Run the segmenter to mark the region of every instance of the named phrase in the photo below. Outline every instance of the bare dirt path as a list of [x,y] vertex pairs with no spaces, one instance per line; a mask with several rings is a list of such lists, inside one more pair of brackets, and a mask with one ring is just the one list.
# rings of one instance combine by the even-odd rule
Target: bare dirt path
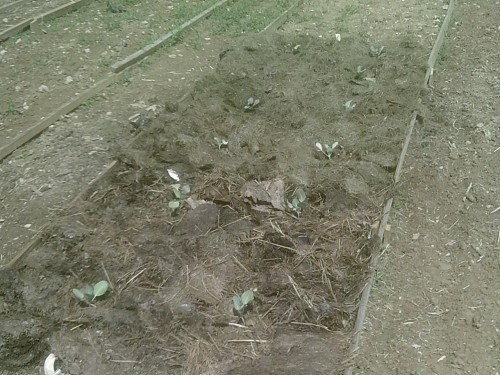
[[403,178],[405,182],[398,189],[397,207],[393,215],[393,234],[391,246],[387,249],[379,268],[376,286],[370,304],[367,326],[358,360],[357,374],[498,374],[500,370],[499,340],[500,326],[500,281],[499,277],[500,231],[499,191],[500,151],[500,115],[498,49],[500,38],[499,9],[496,1],[485,1],[478,3],[466,2],[459,4],[432,90],[424,99],[430,111],[423,125],[416,128]]

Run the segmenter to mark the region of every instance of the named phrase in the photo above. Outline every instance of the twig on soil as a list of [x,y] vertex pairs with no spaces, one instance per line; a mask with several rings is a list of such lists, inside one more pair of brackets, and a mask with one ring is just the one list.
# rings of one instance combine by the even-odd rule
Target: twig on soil
[[288,275],[288,278],[296,294],[299,298],[301,300],[306,304],[308,308],[313,309],[314,307],[313,303],[312,302],[305,294],[301,294],[299,291],[299,287],[290,275]]
[[237,265],[243,269],[246,273],[250,273],[246,267],[233,255],[233,259]]
[[283,248],[295,252],[293,253],[297,253],[297,250],[291,247],[283,245],[278,244],[261,239],[258,239],[258,241],[274,246],[281,248]]
[[221,226],[220,225],[216,228],[208,232],[214,232],[220,229],[222,229],[232,225],[240,221],[250,218],[250,216],[248,215],[246,215],[229,223],[227,223]]
[[231,326],[237,327],[240,328],[247,329],[249,328],[245,326],[240,324],[236,323],[229,322],[228,325]]
[[266,343],[269,341],[267,340],[249,339],[233,339],[231,340],[227,340],[228,343]]
[[260,317],[262,321],[272,310],[274,310],[275,306],[279,303],[279,298],[264,314]]
[[499,211],[500,210],[500,206],[490,212],[490,214],[493,214]]
[[101,262],[101,265],[103,269],[103,271],[105,275],[111,289],[113,290],[114,288],[114,286],[110,279],[109,275],[105,267],[103,262]]
[[141,364],[142,362],[134,360],[110,360],[110,362],[121,363],[132,363]]
[[131,283],[135,280],[145,271],[146,271],[147,268],[143,268],[142,270],[137,273],[128,281],[126,283],[123,289],[124,289]]
[[329,332],[334,332],[334,331],[323,325],[319,324],[310,323],[304,322],[290,322],[290,324],[300,325],[304,326],[315,327],[323,329]]

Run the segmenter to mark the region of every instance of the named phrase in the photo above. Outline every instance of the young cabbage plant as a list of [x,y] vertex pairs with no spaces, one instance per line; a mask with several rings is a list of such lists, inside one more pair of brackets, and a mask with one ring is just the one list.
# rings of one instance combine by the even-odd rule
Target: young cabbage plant
[[306,194],[303,189],[299,188],[295,191],[295,192],[291,201],[287,200],[287,206],[297,214],[299,217],[306,204],[306,198],[307,200]]
[[355,80],[359,80],[363,78],[365,74],[366,70],[363,66],[359,65],[358,65],[356,69],[355,76]]
[[89,303],[94,301],[98,297],[102,296],[106,293],[109,288],[108,282],[104,280],[98,282],[93,286],[87,286],[82,289],[73,289],[72,291],[76,298],[82,302]]
[[249,306],[250,306],[254,299],[254,293],[252,289],[249,289],[244,292],[241,296],[235,295],[233,298],[233,312],[237,315],[241,317],[242,317],[245,312]]
[[228,146],[228,142],[227,140],[216,137],[214,137],[214,142],[215,146],[217,146],[219,150]]
[[260,102],[260,100],[256,98],[250,97],[247,101],[247,105],[244,106],[244,109],[248,111],[254,109]]
[[369,55],[372,57],[380,57],[385,47],[383,46],[379,47],[377,46],[371,45]]
[[349,100],[343,104],[344,107],[347,112],[351,112],[355,107],[356,105],[357,104],[352,101],[354,100]]
[[174,200],[170,201],[168,205],[169,207],[172,211],[176,211],[177,209],[181,208],[184,202],[188,197],[191,191],[190,188],[191,187],[187,184],[182,185],[180,184],[173,184],[172,186],[171,184],[172,191],[175,198]]
[[321,152],[330,160],[334,152],[335,148],[337,148],[339,144],[338,142],[335,142],[331,145],[326,144],[322,145],[321,143],[317,142],[316,144],[316,148]]

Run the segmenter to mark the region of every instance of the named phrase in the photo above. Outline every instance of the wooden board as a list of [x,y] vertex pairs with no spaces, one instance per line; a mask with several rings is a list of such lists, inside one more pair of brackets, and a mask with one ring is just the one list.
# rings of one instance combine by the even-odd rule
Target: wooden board
[[52,19],[60,17],[76,10],[89,3],[89,0],[78,0],[76,1],[72,1],[53,9],[34,18],[30,26],[31,28],[38,26],[39,24]]
[[114,63],[111,67],[112,71],[116,73],[121,71],[131,65],[134,64],[148,56],[164,45],[171,39],[187,28],[192,26],[198,22],[211,14],[214,10],[228,2],[228,0],[221,0],[212,6],[167,34],[163,36],[154,42],[139,50],[121,61]]
[[71,112],[87,100],[97,94],[109,85],[117,80],[120,74],[110,74],[109,76],[101,80],[90,88],[84,91],[74,99],[62,105],[46,117],[16,137],[7,145],[0,148],[0,161],[2,160],[18,148],[26,143],[38,135],[56,121],[62,116]]
[[304,0],[299,0],[288,9],[284,12],[279,17],[274,20],[261,31],[262,34],[271,33],[276,31],[287,21],[290,16],[291,12],[303,4]]
[[29,28],[33,18],[31,18],[23,21],[7,29],[0,33],[0,42],[2,42],[15,35]]
[[444,20],[432,49],[431,53],[428,60],[427,65],[428,66],[424,82],[425,87],[431,84],[431,82],[436,62],[443,45],[445,36],[449,26],[455,6],[455,0],[450,0],[449,3],[447,13]]
[[25,1],[27,0],[16,0],[18,1],[11,2],[11,3],[0,6],[0,12],[2,11],[6,11],[8,9]]

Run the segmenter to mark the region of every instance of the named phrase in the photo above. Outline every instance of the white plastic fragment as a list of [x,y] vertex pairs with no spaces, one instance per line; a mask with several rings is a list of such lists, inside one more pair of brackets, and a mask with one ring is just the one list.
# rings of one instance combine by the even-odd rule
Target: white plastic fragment
[[180,181],[179,175],[178,174],[175,170],[171,169],[167,169],[167,171],[170,177],[174,180],[178,182]]
[[337,33],[336,35],[335,33],[335,37],[338,42],[342,41],[341,40],[341,35]]
[[52,353],[50,354],[49,354],[44,363],[44,375],[59,375],[61,374],[61,370],[59,368],[56,372],[54,369],[54,366],[56,358],[56,356]]

